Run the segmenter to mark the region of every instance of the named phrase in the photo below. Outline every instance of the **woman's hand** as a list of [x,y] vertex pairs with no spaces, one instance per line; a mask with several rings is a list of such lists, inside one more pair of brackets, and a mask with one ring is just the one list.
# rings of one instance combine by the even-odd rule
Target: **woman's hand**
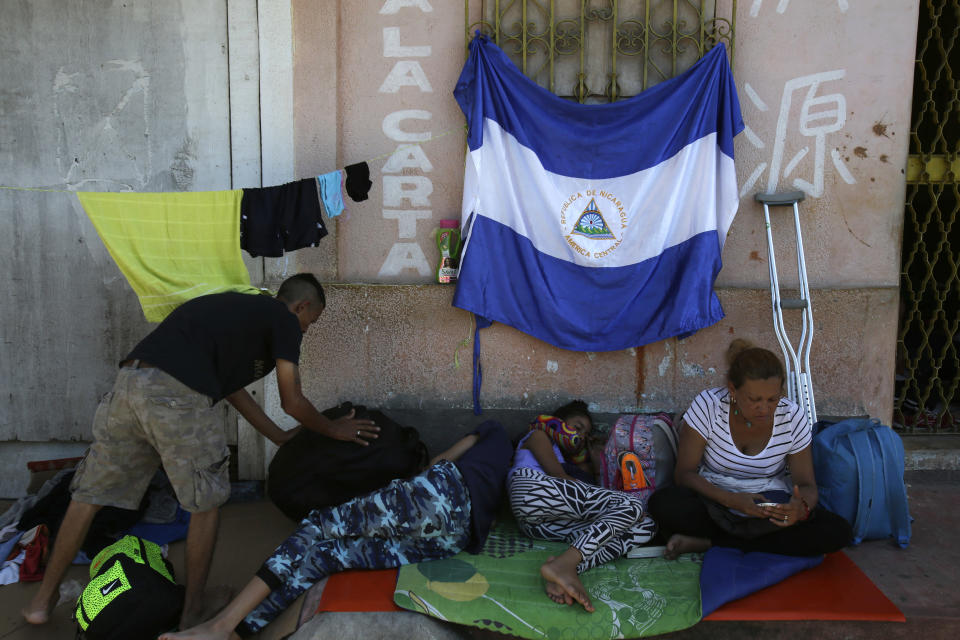
[[783,527],[793,526],[795,524],[806,519],[809,515],[808,511],[803,498],[800,493],[799,487],[796,483],[793,488],[793,493],[789,502],[772,507],[767,508],[769,521],[778,526]]
[[755,493],[731,493],[729,498],[724,503],[727,507],[752,517],[768,518],[772,515],[768,512],[771,508],[758,506],[759,502],[767,501],[763,495]]

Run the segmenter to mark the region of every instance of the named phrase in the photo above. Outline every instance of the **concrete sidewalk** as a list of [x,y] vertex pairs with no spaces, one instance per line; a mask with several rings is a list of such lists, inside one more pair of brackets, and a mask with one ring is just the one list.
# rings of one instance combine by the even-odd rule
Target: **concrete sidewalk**
[[[960,528],[960,469],[942,469],[935,471],[910,471],[906,472],[911,512],[914,518],[911,547],[903,551],[888,541],[867,542],[846,552],[907,617],[907,623],[803,621],[799,622],[702,622],[690,629],[662,637],[680,640],[716,639],[752,637],[776,639],[845,638],[909,638],[913,640],[960,639],[960,546],[956,545]],[[355,613],[321,614],[296,631],[302,598],[287,613],[257,637],[272,640],[292,635],[297,640],[403,638],[470,638],[490,640],[506,637],[493,632],[444,624],[414,613],[386,614]],[[223,508],[219,539],[209,584],[227,584],[238,590],[245,584],[274,547],[296,528],[270,502],[260,501],[228,504]],[[52,622],[38,629],[25,624],[18,613],[36,589],[35,584],[17,584],[0,587],[0,640],[73,639],[76,627],[71,618],[74,596],[55,610]],[[178,575],[183,577],[183,542],[171,544],[170,556]],[[86,567],[73,567],[65,580],[77,590],[86,580]],[[908,469],[917,467],[911,451],[933,451],[919,440],[912,444],[908,438]],[[938,441],[939,451],[949,451]]]
[[[228,585],[236,590],[242,588],[274,548],[294,530],[295,524],[269,502],[261,499],[254,502],[227,504],[222,509],[218,542],[209,580],[209,585]],[[50,623],[41,627],[33,627],[25,623],[19,613],[37,588],[36,584],[14,584],[0,587],[0,640],[69,640],[75,637],[76,625],[72,618],[76,595],[88,579],[88,566],[73,566],[69,571],[64,582],[64,587],[72,587],[74,595],[55,609]],[[295,631],[300,606],[295,606],[259,637],[266,640],[278,639]],[[184,557],[185,543],[181,541],[170,544],[169,558],[174,566],[175,574],[181,581],[184,575]]]
[[[960,471],[907,472],[911,512],[914,518],[912,545],[904,551],[886,541],[867,542],[846,552],[875,583],[906,615],[907,623],[849,622],[703,622],[690,629],[663,637],[679,640],[742,638],[904,638],[928,640],[960,637],[960,591],[956,588],[960,574],[960,548],[956,543],[960,522]],[[210,583],[242,587],[273,548],[295,528],[269,501],[229,504],[223,510],[219,541]],[[295,640],[403,638],[472,638],[488,640],[505,637],[497,633],[441,624],[418,614],[321,613],[294,635]],[[69,639],[75,634],[69,602],[56,608],[52,622],[41,629],[23,624],[18,612],[34,591],[37,585],[17,584],[0,587],[0,640]],[[258,638],[276,640],[294,632],[301,606],[298,601],[283,617],[265,630]],[[179,575],[183,575],[183,542],[172,544],[170,556]],[[86,567],[73,567],[66,580],[78,585],[86,578]]]
[[956,588],[960,572],[960,548],[956,543],[960,522],[960,477],[954,472],[908,472],[907,477],[910,511],[914,518],[911,543],[907,549],[901,549],[889,541],[870,541],[844,551],[906,616],[906,623],[813,621],[793,622],[703,622],[688,630],[663,636],[675,640],[754,638],[842,638],[851,640],[873,638],[910,638],[914,640],[953,639],[960,637],[960,592]]

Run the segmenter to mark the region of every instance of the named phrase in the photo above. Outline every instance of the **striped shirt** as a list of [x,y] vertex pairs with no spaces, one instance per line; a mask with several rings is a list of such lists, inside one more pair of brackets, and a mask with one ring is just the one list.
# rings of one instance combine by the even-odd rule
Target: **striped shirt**
[[740,451],[733,441],[730,430],[730,394],[726,387],[703,390],[696,398],[683,417],[684,422],[699,433],[707,441],[700,469],[733,478],[756,479],[772,479],[784,476],[787,456],[801,451],[810,445],[812,437],[811,426],[800,406],[786,398],[781,398],[775,411],[772,433],[765,447],[755,455],[747,455]]

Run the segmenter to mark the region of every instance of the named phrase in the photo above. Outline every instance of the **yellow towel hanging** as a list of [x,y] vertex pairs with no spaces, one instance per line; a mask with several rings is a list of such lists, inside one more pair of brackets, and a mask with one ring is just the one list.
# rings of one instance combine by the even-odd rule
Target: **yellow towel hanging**
[[203,295],[228,291],[259,293],[250,283],[249,274],[242,260],[239,239],[239,219],[242,190],[224,191],[156,193],[78,193],[79,200],[111,255],[139,298],[146,320],[159,323],[174,309],[187,300]]

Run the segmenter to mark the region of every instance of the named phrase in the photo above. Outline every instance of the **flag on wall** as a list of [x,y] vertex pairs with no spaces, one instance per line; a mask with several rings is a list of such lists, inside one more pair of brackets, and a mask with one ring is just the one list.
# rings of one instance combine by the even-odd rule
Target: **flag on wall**
[[686,72],[626,100],[600,105],[581,105],[557,97],[526,78],[497,46],[480,34],[470,43],[470,54],[453,93],[467,120],[469,153],[466,162],[462,214],[465,243],[453,304],[488,320],[502,322],[558,347],[583,351],[617,350],[642,345],[677,335],[687,335],[719,321],[724,314],[712,286],[721,267],[722,245],[738,205],[732,138],[744,128],[724,45],[719,43]]

